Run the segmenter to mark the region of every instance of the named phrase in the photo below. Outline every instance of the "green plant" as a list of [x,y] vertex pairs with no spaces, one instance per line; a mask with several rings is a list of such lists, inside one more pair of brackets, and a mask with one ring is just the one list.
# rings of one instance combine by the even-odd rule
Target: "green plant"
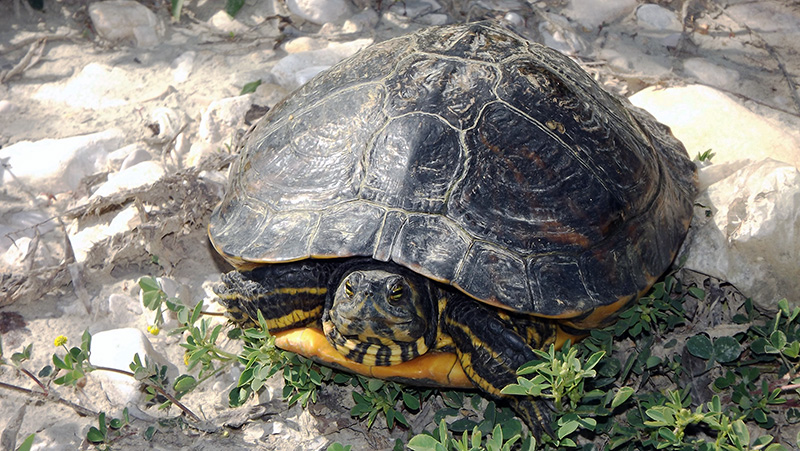
[[405,408],[411,410],[419,410],[422,401],[430,395],[431,390],[420,390],[393,382],[359,376],[357,376],[358,383],[363,392],[355,391],[351,392],[356,405],[351,409],[351,415],[356,418],[367,419],[367,426],[371,427],[378,415],[382,413],[386,420],[386,425],[390,430],[394,427],[395,421],[407,427],[410,425],[398,407],[400,400]]
[[91,426],[86,437],[88,441],[100,449],[110,449],[111,443],[122,435],[122,430],[131,423],[128,414],[128,409],[124,408],[122,415],[122,419],[112,418],[107,423],[105,412],[101,412],[98,416],[98,427]]
[[426,451],[430,450],[441,451],[476,451],[480,450],[495,451],[509,451],[514,448],[524,451],[533,451],[537,448],[535,438],[528,436],[516,448],[515,446],[521,437],[519,433],[504,439],[503,429],[498,423],[486,438],[478,426],[474,426],[471,432],[463,431],[459,441],[450,433],[443,418],[436,429],[431,434],[419,434],[411,438],[408,443],[408,448],[414,451]]
[[697,161],[698,160],[702,162],[710,162],[711,160],[715,155],[715,153],[710,149],[708,149],[702,153],[698,153],[697,157]]

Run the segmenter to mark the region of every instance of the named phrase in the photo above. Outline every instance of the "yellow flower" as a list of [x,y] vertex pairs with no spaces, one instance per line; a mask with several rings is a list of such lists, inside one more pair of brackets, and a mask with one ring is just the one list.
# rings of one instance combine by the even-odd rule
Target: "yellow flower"
[[68,340],[66,336],[62,335],[59,335],[54,341],[54,345],[57,347],[62,346],[66,344]]
[[184,362],[185,366],[189,367],[189,360],[190,356],[188,352],[184,354]]
[[152,325],[147,327],[147,331],[153,335],[158,335],[160,331],[159,327],[155,325]]

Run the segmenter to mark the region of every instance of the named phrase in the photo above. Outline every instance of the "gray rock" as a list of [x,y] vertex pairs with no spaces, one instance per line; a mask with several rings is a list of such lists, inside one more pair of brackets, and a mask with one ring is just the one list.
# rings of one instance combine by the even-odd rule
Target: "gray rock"
[[539,24],[538,29],[543,39],[545,45],[560,51],[568,55],[580,54],[586,51],[586,45],[566,18],[562,16],[546,12],[541,14],[545,19]]
[[654,4],[643,4],[637,8],[636,13],[637,22],[641,27],[655,30],[670,31],[681,31],[682,26],[675,12],[661,6]]
[[703,58],[689,58],[684,61],[683,67],[685,72],[702,83],[717,87],[730,89],[734,87],[739,80],[739,72],[717,65]]
[[637,0],[609,0],[599,2],[595,0],[571,0],[566,8],[562,12],[565,16],[578,23],[587,30],[594,30],[603,24],[607,24],[617,20],[629,14],[633,11],[637,4]]
[[441,10],[441,5],[434,0],[408,0],[410,1],[396,2],[391,5],[389,9],[396,14],[402,15],[411,18],[415,18],[434,12]]
[[164,24],[155,14],[142,4],[129,0],[111,0],[91,4],[88,9],[94,28],[101,37],[112,42],[128,42],[138,47],[152,47],[159,44],[164,34]]
[[709,187],[698,200],[699,204],[710,209],[713,215],[707,218],[706,208],[697,208],[690,236],[684,246],[686,257],[685,267],[729,281],[762,308],[772,310],[777,308],[776,300],[786,297],[794,306],[800,302],[800,266],[797,261],[800,254],[800,172],[793,166],[770,159],[748,165]]

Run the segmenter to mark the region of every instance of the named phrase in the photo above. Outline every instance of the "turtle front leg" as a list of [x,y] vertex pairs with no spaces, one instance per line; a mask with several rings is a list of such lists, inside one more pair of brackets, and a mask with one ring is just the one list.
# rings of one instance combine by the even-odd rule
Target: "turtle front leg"
[[333,270],[333,264],[326,261],[307,260],[300,262],[266,265],[250,271],[232,271],[221,276],[222,283],[213,289],[221,302],[227,309],[229,318],[243,326],[250,326],[257,323],[257,312],[260,310],[266,320],[269,331],[273,333],[303,326],[316,322],[321,318],[325,303],[330,276]]
[[550,425],[549,409],[544,401],[528,397],[503,395],[499,392],[504,387],[517,381],[517,369],[522,365],[535,359],[534,347],[541,348],[555,336],[555,326],[549,321],[525,317],[514,317],[486,306],[465,296],[457,295],[458,299],[450,299],[443,313],[444,328],[453,340],[459,360],[465,373],[477,387],[496,398],[506,400],[536,436],[540,437],[542,432],[553,435]]

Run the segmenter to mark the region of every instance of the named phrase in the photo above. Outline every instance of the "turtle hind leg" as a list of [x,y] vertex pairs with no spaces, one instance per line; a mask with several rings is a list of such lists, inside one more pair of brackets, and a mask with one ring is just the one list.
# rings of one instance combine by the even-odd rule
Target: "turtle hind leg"
[[322,315],[328,288],[329,279],[334,265],[331,261],[312,261],[267,265],[248,271],[232,271],[221,276],[222,283],[214,287],[214,291],[228,311],[228,315],[233,322],[245,327],[249,327],[257,324],[257,312],[260,311],[266,320],[268,329],[273,333],[303,326],[319,321]]
[[449,300],[443,314],[444,328],[453,340],[459,360],[465,373],[478,388],[494,397],[507,401],[538,439],[544,433],[554,436],[550,425],[550,408],[544,400],[538,398],[504,395],[499,392],[504,387],[517,381],[516,371],[522,365],[537,358],[533,351],[534,347],[541,347],[555,336],[555,326],[550,322],[533,318],[512,317],[464,296],[457,295],[459,299]]

